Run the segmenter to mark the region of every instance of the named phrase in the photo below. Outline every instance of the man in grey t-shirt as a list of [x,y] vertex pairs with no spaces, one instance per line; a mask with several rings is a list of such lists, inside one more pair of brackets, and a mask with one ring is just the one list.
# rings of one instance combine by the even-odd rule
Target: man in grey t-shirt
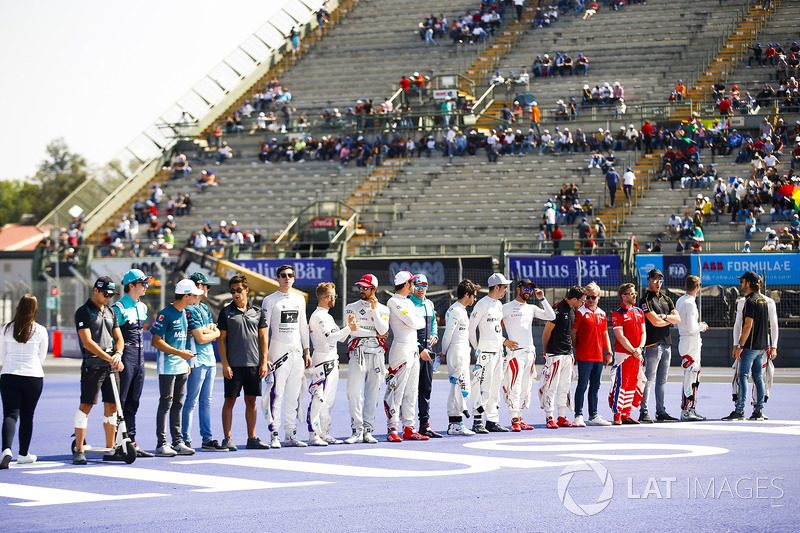
[[238,450],[231,438],[231,430],[233,407],[240,393],[244,388],[245,402],[245,414],[248,432],[247,449],[269,449],[269,445],[260,441],[256,434],[257,407],[256,398],[261,395],[261,380],[267,375],[269,368],[267,353],[267,324],[262,309],[248,303],[249,284],[245,275],[237,275],[228,280],[233,302],[225,306],[220,312],[217,325],[220,332],[218,347],[223,370],[225,398],[222,414],[222,420],[224,439],[221,445],[231,451]]

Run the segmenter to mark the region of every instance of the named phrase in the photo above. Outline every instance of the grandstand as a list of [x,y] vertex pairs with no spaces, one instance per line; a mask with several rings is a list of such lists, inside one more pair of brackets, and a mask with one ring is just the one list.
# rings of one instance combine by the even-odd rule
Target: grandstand
[[[498,163],[490,163],[481,148],[475,156],[442,157],[443,124],[438,100],[430,92],[412,100],[413,113],[406,122],[393,123],[388,115],[377,115],[331,127],[316,119],[324,109],[338,108],[343,114],[359,100],[373,99],[376,110],[386,97],[400,103],[399,78],[416,72],[429,77],[431,88],[448,88],[455,78],[459,105],[470,95],[478,117],[459,116],[455,119],[464,132],[476,128],[479,138],[504,124],[498,113],[521,92],[530,92],[542,108],[541,129],[579,128],[588,133],[634,124],[638,130],[646,118],[670,131],[696,111],[702,121],[719,118],[703,84],[710,75],[752,90],[772,75],[772,68],[746,68],[748,46],[757,40],[791,42],[797,38],[794,23],[800,14],[800,2],[776,0],[767,11],[755,0],[679,0],[630,5],[616,12],[604,8],[588,21],[569,10],[548,28],[532,25],[535,2],[528,2],[522,23],[513,22],[509,9],[493,39],[479,45],[456,45],[444,37],[437,46],[426,46],[418,31],[418,21],[430,13],[444,13],[449,20],[478,7],[476,0],[435,1],[417,9],[388,0],[351,0],[333,6],[331,23],[319,30],[311,11],[301,29],[303,39],[299,54],[291,54],[283,43],[272,56],[193,123],[163,141],[163,153],[148,162],[149,175],[141,171],[113,191],[101,210],[67,199],[61,207],[77,204],[92,214],[87,222],[89,242],[103,248],[103,239],[137,200],[144,201],[156,182],[167,195],[192,192],[192,213],[178,218],[175,253],[206,221],[216,228],[220,220],[236,220],[244,232],[258,229],[267,243],[284,233],[301,210],[320,202],[341,202],[357,210],[359,227],[344,251],[347,257],[426,254],[479,254],[499,256],[503,240],[522,245],[536,241],[545,202],[557,193],[562,183],[577,183],[581,198],[590,198],[598,215],[624,247],[634,235],[641,244],[663,236],[668,215],[693,207],[696,190],[671,190],[667,182],[657,181],[662,151],[645,156],[638,149],[618,153],[617,169],[633,166],[638,178],[633,203],[608,207],[602,173],[586,169],[589,152],[500,156]],[[365,166],[317,160],[263,164],[259,159],[261,141],[346,136],[372,143],[380,136],[385,143],[396,134],[417,142],[422,135],[434,135],[437,149],[429,156],[388,159],[379,167],[370,159]],[[311,121],[303,131],[254,131],[256,113],[242,121],[242,132],[221,136],[233,149],[234,157],[220,165],[214,163],[213,131],[276,78],[292,95],[291,106]],[[536,54],[587,54],[591,64],[587,75],[531,78],[529,86],[490,88],[491,73],[529,68]],[[555,100],[580,99],[581,87],[618,82],[624,87],[628,113],[615,117],[612,105],[580,107],[575,121],[555,122]],[[744,239],[742,226],[725,222],[705,224],[706,252],[738,252]],[[721,177],[750,175],[750,165],[733,163],[734,155],[712,157],[708,148],[700,153],[703,163],[714,162]],[[304,228],[293,225],[278,247],[262,247],[269,254],[303,254]],[[174,181],[167,164],[173,149],[183,149],[194,172]],[[220,184],[200,194],[193,185],[202,169],[213,169]],[[670,105],[666,100],[678,79],[683,79],[690,90],[690,99]],[[762,109],[759,115],[735,118],[749,131],[776,109]],[[528,113],[511,127],[525,135],[529,125]],[[779,175],[789,171],[788,148],[778,167]],[[564,228],[566,240],[577,238],[573,226]],[[793,125],[797,115],[781,112],[787,123]]]

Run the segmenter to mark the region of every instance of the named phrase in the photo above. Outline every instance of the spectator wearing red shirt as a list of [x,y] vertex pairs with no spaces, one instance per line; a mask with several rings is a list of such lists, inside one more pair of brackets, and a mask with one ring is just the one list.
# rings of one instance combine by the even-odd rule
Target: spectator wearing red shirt
[[[595,426],[608,426],[612,424],[602,418],[597,412],[598,400],[598,395],[604,363],[610,363],[613,354],[608,331],[606,313],[598,306],[600,297],[600,288],[594,281],[585,287],[586,293],[585,303],[575,313],[575,321],[573,327],[573,341],[578,369],[578,382],[575,393],[575,425],[582,427],[586,425],[582,413],[585,392],[589,387],[589,416],[588,425]],[[604,350],[607,355],[604,359]]]
[[553,241],[554,255],[561,255],[560,246],[560,242],[563,238],[563,232],[559,229],[558,224],[555,224],[553,230],[550,235],[551,240]]
[[619,286],[618,293],[621,299],[621,306],[612,313],[612,325],[616,339],[614,350],[614,366],[612,370],[614,381],[609,399],[614,415],[614,425],[627,424],[638,424],[639,422],[631,417],[631,409],[638,406],[641,401],[641,394],[638,389],[640,366],[643,359],[643,348],[645,344],[645,321],[644,314],[641,309],[635,306],[637,293],[634,284],[626,283]]
[[652,143],[652,138],[655,132],[654,127],[650,124],[649,120],[646,120],[640,131],[644,142],[645,154],[653,154]]

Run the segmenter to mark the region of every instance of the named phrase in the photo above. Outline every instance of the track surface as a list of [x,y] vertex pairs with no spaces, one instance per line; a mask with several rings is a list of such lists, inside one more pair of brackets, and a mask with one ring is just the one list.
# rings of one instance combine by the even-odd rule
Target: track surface
[[[797,531],[800,502],[800,407],[795,400],[800,394],[800,384],[776,384],[765,411],[770,421],[727,423],[718,420],[732,409],[729,384],[703,383],[697,410],[709,417],[709,422],[544,430],[542,410],[532,409],[525,418],[536,425],[535,431],[469,437],[451,437],[425,442],[364,444],[257,451],[244,450],[245,431],[241,404],[236,406],[233,433],[240,452],[198,453],[191,457],[139,459],[131,465],[90,460],[88,467],[73,466],[68,451],[79,390],[77,374],[48,376],[37,412],[31,451],[39,456],[38,464],[0,471],[0,522],[4,531],[79,531],[112,529],[128,531],[205,530],[240,531],[276,527],[296,531],[367,531],[416,528],[445,531],[574,531],[577,527],[595,530]],[[139,443],[149,449],[155,448],[154,422],[158,384],[152,371],[148,375],[139,416]],[[445,404],[448,382],[436,379],[432,399],[435,429],[446,430]],[[349,434],[346,389],[341,383],[334,412],[334,433],[342,438]],[[102,435],[98,408],[90,415],[88,441],[99,443]],[[667,395],[673,414],[678,414],[679,384],[668,382]],[[222,382],[215,384],[214,413],[220,413]],[[215,414],[212,427],[219,439],[220,419]],[[260,418],[258,434],[265,439],[266,423]],[[501,422],[509,424],[507,410],[501,405]],[[600,400],[610,388],[605,375]],[[610,410],[601,402],[601,414],[610,419]],[[386,419],[379,411],[377,422],[380,428]]]

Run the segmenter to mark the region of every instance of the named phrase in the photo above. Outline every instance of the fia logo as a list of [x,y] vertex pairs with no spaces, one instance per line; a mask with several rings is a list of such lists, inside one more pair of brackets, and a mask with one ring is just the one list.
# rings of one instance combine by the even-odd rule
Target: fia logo
[[673,278],[684,278],[688,275],[686,267],[684,264],[677,263],[669,264],[668,271],[668,275]]

